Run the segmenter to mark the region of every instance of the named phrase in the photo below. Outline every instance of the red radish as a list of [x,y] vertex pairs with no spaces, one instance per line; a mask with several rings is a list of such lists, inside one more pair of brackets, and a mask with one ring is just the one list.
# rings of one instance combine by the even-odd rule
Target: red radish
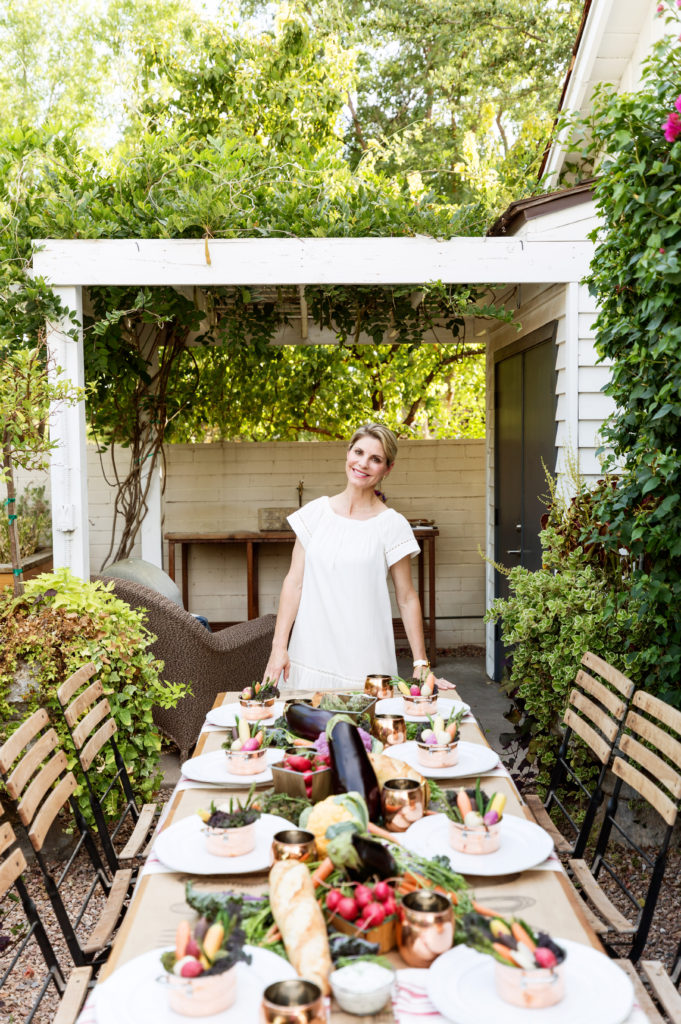
[[364,885],[358,885],[354,891],[354,897],[359,907],[363,910],[373,899],[373,895],[371,889]]
[[359,909],[356,901],[353,897],[342,897],[337,906],[337,913],[346,920],[355,921],[358,915]]
[[260,747],[260,742],[254,737],[243,742],[241,750],[245,751],[249,751],[258,750]]
[[547,968],[549,969],[555,967],[557,963],[557,958],[550,948],[542,947],[537,947],[534,951],[534,955],[537,966],[541,968]]
[[391,916],[396,913],[397,909],[396,902],[392,896],[383,902],[383,906],[386,918]]
[[194,959],[188,961],[181,966],[180,975],[182,977],[197,977],[203,973],[203,968],[201,964],[198,960]]
[[388,883],[384,881],[380,881],[375,884],[373,891],[375,899],[383,903],[392,895],[392,890]]
[[311,784],[313,780],[313,773],[310,771],[305,771],[303,774],[303,780],[306,785]]
[[383,921],[385,916],[384,905],[375,901],[367,905],[364,910],[364,914],[365,924],[369,927],[374,927],[380,925]]
[[197,959],[200,957],[201,953],[200,949],[196,941],[190,938],[186,946],[185,955],[194,957]]
[[300,772],[308,772],[311,768],[311,762],[309,758],[298,755],[287,755],[287,764],[292,770]]
[[413,696],[420,696],[421,692],[419,686],[415,684],[412,684],[410,688],[410,694]]
[[337,909],[339,903],[343,897],[342,893],[337,889],[332,889],[327,893],[325,902],[328,909],[333,912]]

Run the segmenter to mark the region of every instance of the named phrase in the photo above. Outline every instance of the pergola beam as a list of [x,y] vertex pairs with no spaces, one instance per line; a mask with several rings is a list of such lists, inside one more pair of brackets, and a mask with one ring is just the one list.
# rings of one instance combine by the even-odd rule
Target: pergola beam
[[429,238],[218,239],[209,241],[210,264],[206,260],[206,242],[202,239],[43,240],[35,242],[34,272],[55,286],[155,286],[307,285],[324,284],[347,285],[417,285],[432,281],[466,284],[553,283],[579,280],[587,273],[594,245],[585,241],[554,241],[467,237],[441,241]]

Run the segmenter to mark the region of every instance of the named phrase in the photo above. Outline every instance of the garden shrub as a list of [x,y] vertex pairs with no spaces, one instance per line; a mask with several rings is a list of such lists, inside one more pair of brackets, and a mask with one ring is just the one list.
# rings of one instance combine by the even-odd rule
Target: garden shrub
[[[17,524],[19,537],[20,556],[24,558],[33,554],[42,547],[50,543],[51,533],[51,520],[49,503],[45,497],[45,487],[28,485],[16,501]],[[0,562],[8,564],[11,560],[8,517],[3,515],[0,519]]]
[[[172,707],[190,691],[187,686],[162,682],[163,663],[155,658],[148,648],[155,638],[144,626],[144,611],[132,609],[112,592],[113,583],[85,582],[63,569],[27,581],[24,594],[15,599],[9,590],[0,594],[0,742],[10,735],[23,719],[38,708],[45,707],[67,753],[69,766],[79,778],[80,769],[56,695],[56,688],[77,669],[91,660],[95,664],[118,729],[116,739],[139,802],[147,802],[157,790],[162,777],[158,769],[162,741],[152,718],[153,706]],[[35,680],[22,695],[21,715],[8,699],[17,668],[24,662],[30,669]],[[119,795],[114,789],[107,799],[105,811],[111,818],[117,816]],[[79,804],[87,819],[92,820],[84,784],[76,793]],[[95,789],[103,793],[110,781],[106,771],[96,777]]]

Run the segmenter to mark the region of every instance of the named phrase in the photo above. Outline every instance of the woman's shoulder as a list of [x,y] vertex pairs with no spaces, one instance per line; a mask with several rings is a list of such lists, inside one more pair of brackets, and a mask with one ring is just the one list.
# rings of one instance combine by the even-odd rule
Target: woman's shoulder
[[405,516],[390,507],[379,518],[381,529],[382,539],[387,562],[389,567],[404,556],[418,554],[419,546],[414,536],[413,530]]
[[305,547],[307,541],[312,535],[328,506],[328,497],[323,496],[307,503],[287,517],[289,524]]

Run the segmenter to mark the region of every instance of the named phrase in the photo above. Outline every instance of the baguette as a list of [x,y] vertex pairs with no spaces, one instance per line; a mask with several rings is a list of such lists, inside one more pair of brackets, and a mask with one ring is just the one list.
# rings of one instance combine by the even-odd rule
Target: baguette
[[332,968],[326,925],[320,908],[315,899],[314,890],[309,871],[305,865],[297,861],[276,861],[272,866],[269,877],[270,903],[275,921],[281,933],[289,960],[300,976],[317,984],[326,996],[330,991],[328,976]]

